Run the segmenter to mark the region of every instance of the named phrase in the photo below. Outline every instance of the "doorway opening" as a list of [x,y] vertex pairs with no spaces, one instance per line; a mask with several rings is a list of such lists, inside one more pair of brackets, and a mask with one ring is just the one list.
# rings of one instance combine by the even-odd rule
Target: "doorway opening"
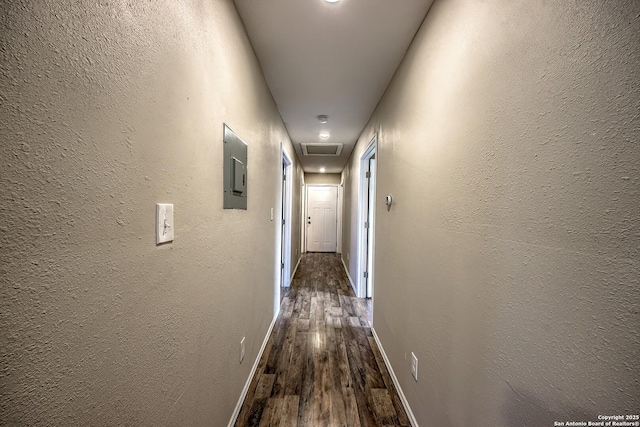
[[372,298],[374,291],[373,287],[374,279],[374,250],[375,226],[376,166],[377,137],[376,133],[360,159],[360,186],[359,209],[359,233],[358,252],[359,256],[358,263],[358,297],[363,298]]
[[292,167],[292,161],[283,149],[282,152],[282,172],[281,181],[282,185],[281,192],[280,229],[280,265],[280,302],[286,294],[290,285],[291,275],[291,211],[292,175],[291,171]]
[[307,188],[306,231],[306,252],[331,252],[335,253],[337,249],[338,213],[338,185],[317,185],[309,184]]

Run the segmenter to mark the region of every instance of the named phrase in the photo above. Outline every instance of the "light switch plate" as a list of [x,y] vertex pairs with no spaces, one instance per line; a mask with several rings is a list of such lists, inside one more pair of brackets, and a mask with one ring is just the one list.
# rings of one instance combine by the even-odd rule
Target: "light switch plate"
[[173,204],[166,204],[158,203],[156,206],[156,243],[159,244],[174,241],[174,225]]
[[412,351],[411,356],[411,373],[415,380],[416,381],[418,381],[418,360],[415,354]]

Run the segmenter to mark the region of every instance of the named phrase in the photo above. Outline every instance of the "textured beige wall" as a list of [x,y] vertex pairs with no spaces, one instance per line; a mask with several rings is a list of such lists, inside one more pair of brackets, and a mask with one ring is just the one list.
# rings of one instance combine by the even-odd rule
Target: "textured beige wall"
[[317,173],[304,173],[305,184],[341,184],[341,174]]
[[[598,414],[637,413],[640,406],[640,232],[640,115],[640,2],[633,0],[570,2],[559,0],[540,2],[437,0],[365,131],[346,171],[346,210],[356,207],[358,159],[374,133],[379,132],[374,311],[374,324],[420,426],[551,426],[553,421],[594,420]],[[345,220],[344,242],[350,246],[353,273],[355,216]],[[411,378],[407,353],[414,351],[420,362],[418,383]],[[387,213],[382,201],[385,194],[394,195],[394,207]]]
[[[280,141],[296,164],[296,183],[303,177],[287,134],[232,1],[87,1],[25,2],[3,1],[0,40],[0,165],[1,177],[0,238],[2,295],[0,299],[2,396],[0,404],[0,425],[196,425],[218,426],[227,425],[274,313],[277,221],[270,222],[270,208],[280,211]],[[222,210],[222,139],[223,121],[249,143],[248,211]],[[175,204],[175,242],[155,247],[154,225],[156,201]],[[239,340],[247,336],[246,361],[239,365]],[[294,187],[294,200],[300,200],[299,185]],[[294,218],[300,215],[294,202]]]

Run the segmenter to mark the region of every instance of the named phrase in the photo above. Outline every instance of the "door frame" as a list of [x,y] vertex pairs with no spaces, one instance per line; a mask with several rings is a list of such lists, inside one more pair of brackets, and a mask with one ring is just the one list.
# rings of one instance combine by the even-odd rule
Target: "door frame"
[[343,225],[342,223],[344,204],[344,177],[341,177],[341,181],[338,187],[337,215],[337,245],[336,252],[342,255],[342,245],[343,247],[342,234]]
[[[373,297],[373,293],[375,254],[375,219],[376,168],[372,175],[373,195],[372,206],[374,207],[371,216],[372,220],[370,225],[371,231],[371,244],[367,246],[367,230],[365,226],[369,216],[368,208],[369,204],[369,184],[366,176],[370,159],[375,156],[377,163],[377,133],[376,133],[363,153],[360,158],[360,176],[358,204],[358,238],[357,297],[362,298]],[[369,273],[366,281],[364,275],[367,268],[369,254],[367,250],[371,251],[371,256],[372,264]]]
[[307,253],[307,206],[308,202],[307,191],[309,185],[303,182],[302,195],[301,199],[303,205],[301,211],[302,211],[301,224],[301,233],[302,249],[302,253]]
[[336,187],[336,193],[338,196],[336,202],[336,247],[335,251],[337,254],[338,246],[338,224],[341,224],[342,220],[342,213],[338,210],[339,201],[338,203],[339,197],[340,186],[337,184],[305,184],[305,205],[304,209],[303,222],[305,241],[305,246],[304,248],[305,252],[309,252],[307,247],[308,241],[309,243],[307,221],[308,217],[308,204],[309,196],[308,198],[309,189],[313,187]]
[[280,257],[278,264],[280,273],[279,287],[289,287],[291,280],[291,233],[292,187],[293,178],[292,169],[293,171],[291,157],[284,151],[281,144],[281,165],[280,169],[281,195],[281,214],[279,220],[280,224],[278,228],[280,231]]

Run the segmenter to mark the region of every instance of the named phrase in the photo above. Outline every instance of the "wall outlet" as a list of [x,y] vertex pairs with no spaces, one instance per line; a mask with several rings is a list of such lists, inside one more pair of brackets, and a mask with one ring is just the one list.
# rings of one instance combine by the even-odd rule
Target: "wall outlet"
[[245,337],[243,337],[240,342],[240,363],[242,363],[245,355]]
[[415,380],[416,382],[418,379],[418,360],[414,353],[412,351],[411,356],[411,373]]

